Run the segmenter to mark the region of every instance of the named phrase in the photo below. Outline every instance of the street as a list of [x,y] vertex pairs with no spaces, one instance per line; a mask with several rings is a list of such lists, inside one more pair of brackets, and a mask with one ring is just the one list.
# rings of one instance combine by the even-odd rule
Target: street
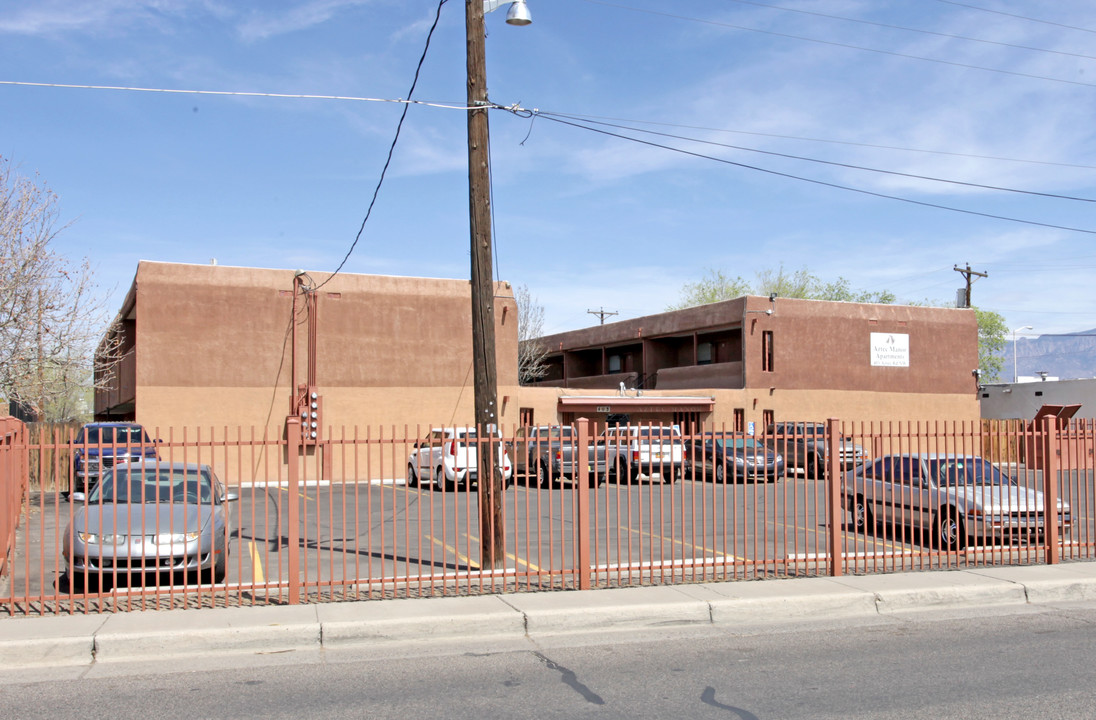
[[117,717],[395,718],[574,717],[796,719],[991,718],[995,720],[1091,717],[1096,698],[1091,672],[1096,644],[1096,602],[1031,607],[953,609],[944,616],[930,610],[868,620],[833,622],[821,617],[796,625],[751,626],[738,632],[712,627],[663,628],[595,636],[562,636],[509,642],[468,639],[459,642],[387,644],[335,652],[215,657],[124,665],[99,665],[81,669],[45,668],[10,673],[0,679],[0,717],[87,718],[108,712]]

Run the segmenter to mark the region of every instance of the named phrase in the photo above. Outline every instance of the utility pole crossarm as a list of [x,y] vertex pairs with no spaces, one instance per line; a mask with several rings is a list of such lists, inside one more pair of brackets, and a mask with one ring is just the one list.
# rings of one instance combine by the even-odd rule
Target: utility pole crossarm
[[987,272],[973,271],[968,262],[965,268],[961,268],[956,264],[953,269],[963,275],[966,283],[965,292],[965,307],[971,308],[971,293],[973,281],[972,276],[984,278],[989,276]]

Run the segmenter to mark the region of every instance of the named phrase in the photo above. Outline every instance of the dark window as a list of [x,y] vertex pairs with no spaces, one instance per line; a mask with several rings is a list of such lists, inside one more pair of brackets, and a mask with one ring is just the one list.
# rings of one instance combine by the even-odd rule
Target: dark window
[[774,410],[763,410],[763,426],[767,427],[773,424],[774,418]]
[[608,359],[608,373],[620,373],[622,369],[622,359],[620,355],[610,355]]
[[711,364],[713,361],[712,344],[709,342],[699,343],[697,347],[697,364],[702,365]]
[[519,424],[524,427],[531,426],[534,424],[534,408],[524,407],[519,409]]
[[734,424],[733,426],[734,432],[739,433],[745,432],[745,410],[742,408],[734,408]]
[[773,331],[766,331],[762,332],[762,371],[767,372],[771,372],[774,370]]

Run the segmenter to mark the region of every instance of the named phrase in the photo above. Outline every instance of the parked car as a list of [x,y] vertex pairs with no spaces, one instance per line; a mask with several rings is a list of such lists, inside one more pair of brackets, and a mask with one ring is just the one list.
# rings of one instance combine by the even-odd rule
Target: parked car
[[729,477],[733,483],[745,480],[759,481],[779,479],[784,473],[784,458],[752,437],[739,437],[717,433],[706,432],[691,439],[686,445],[686,459],[691,470],[701,479],[714,478],[716,482],[724,483]]
[[516,430],[513,449],[514,474],[523,484],[549,487],[553,481],[563,478],[574,479],[580,467],[575,461],[576,453],[586,464],[589,486],[595,486],[604,478],[606,470],[604,444],[590,443],[584,451],[576,449],[575,444],[577,438],[571,425],[549,425],[544,426],[521,427]]
[[[468,488],[478,481],[478,446],[488,441],[478,439],[476,428],[456,427],[452,428],[434,428],[426,438],[416,444],[408,458],[407,479],[408,485],[415,486],[432,481],[437,490],[454,490],[459,487]],[[509,486],[512,475],[511,461],[503,446],[501,437],[496,430],[494,443],[497,447],[499,466],[503,474],[504,484]]]
[[[883,527],[907,527],[918,531],[917,537],[929,538],[941,549],[959,549],[970,543],[1007,543],[1042,540],[1046,526],[1046,512],[1043,494],[1037,490],[1020,486],[989,461],[979,457],[948,454],[903,454],[883,456],[845,474],[844,480],[843,503],[858,531]],[[1057,506],[1058,522],[1064,533],[1070,529],[1072,522],[1069,505],[1059,499]]]
[[157,441],[151,440],[141,424],[126,422],[98,422],[85,424],[70,445],[72,453],[72,477],[70,492],[63,493],[67,498],[71,492],[85,492],[97,482],[102,471],[116,464],[136,459],[157,459],[158,455]]
[[[766,427],[765,444],[783,456],[787,467],[802,469],[808,477],[824,477],[828,466],[830,449],[827,440],[827,427],[825,423],[805,422],[779,422]],[[837,451],[839,464],[843,471],[860,464],[864,459],[864,448],[846,436],[839,439]]]
[[623,425],[606,428],[598,443],[603,445],[607,472],[613,474],[619,483],[622,478],[633,482],[641,476],[658,474],[664,483],[671,483],[684,474],[685,465],[683,440],[678,425]]
[[79,588],[86,577],[98,581],[116,575],[183,573],[205,576],[219,583],[225,576],[229,551],[227,539],[230,521],[227,504],[238,499],[237,494],[227,493],[209,465],[139,459],[105,469],[99,481],[89,494],[73,493],[73,518],[63,537],[63,553],[70,588]]

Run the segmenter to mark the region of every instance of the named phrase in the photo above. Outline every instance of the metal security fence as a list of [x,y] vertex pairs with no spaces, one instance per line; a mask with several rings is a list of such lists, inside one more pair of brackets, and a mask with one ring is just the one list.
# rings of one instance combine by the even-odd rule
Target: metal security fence
[[[785,423],[781,435],[753,437],[724,428],[651,425],[608,429],[582,419],[572,427],[513,428],[497,437],[448,428],[326,429],[321,443],[301,442],[301,434],[226,428],[163,434],[151,430],[154,458],[129,458],[106,469],[83,493],[74,485],[72,431],[34,437],[7,425],[0,445],[0,537],[3,547],[0,605],[7,614],[76,613],[533,591],[1034,563],[1091,558],[1094,551],[1093,428],[1091,420],[983,428],[982,423]],[[498,490],[479,479],[477,457],[497,457],[503,479]],[[210,494],[170,495],[170,489],[186,491],[205,465],[213,475]],[[84,445],[84,454],[117,455],[119,447]],[[133,498],[122,510],[110,495],[124,486]]]

